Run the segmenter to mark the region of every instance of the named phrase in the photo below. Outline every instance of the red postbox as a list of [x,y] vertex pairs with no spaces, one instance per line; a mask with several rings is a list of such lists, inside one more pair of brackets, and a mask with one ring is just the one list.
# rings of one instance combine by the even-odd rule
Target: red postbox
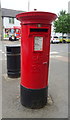
[[49,60],[50,43],[51,29],[51,22],[57,18],[56,14],[51,13],[47,12],[33,11],[35,12],[29,12],[21,13],[17,15],[16,16],[17,19],[21,21],[21,84],[20,82],[21,90],[21,104],[27,107],[34,108],[40,108],[44,106],[47,102],[48,88],[48,78]]

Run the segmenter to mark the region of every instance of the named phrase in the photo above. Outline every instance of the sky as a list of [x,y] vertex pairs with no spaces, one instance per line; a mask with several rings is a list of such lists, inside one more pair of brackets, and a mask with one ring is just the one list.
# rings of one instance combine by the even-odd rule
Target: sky
[[43,11],[50,12],[58,14],[61,10],[66,10],[68,13],[68,3],[70,0],[1,0],[1,7],[4,8],[12,9],[17,10],[28,11],[28,2],[29,4],[29,11],[34,11],[32,10],[37,9],[37,11]]

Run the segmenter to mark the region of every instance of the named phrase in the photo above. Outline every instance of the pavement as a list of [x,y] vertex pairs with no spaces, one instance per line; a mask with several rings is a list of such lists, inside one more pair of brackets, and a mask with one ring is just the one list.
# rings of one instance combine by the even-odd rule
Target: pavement
[[[49,89],[48,89],[51,102],[47,104],[44,108],[38,109],[29,109],[21,105],[20,100],[20,80],[21,78],[14,79],[8,78],[7,74],[7,68],[6,61],[7,63],[6,56],[6,45],[11,44],[20,44],[20,42],[18,41],[13,42],[7,41],[2,41],[0,45],[0,52],[1,54],[2,52],[2,58],[0,54],[0,65],[2,64],[2,118],[68,118],[68,64],[70,61],[70,59],[68,59],[68,51],[70,55],[70,52],[68,50],[68,44],[51,44],[50,55],[49,73],[49,78],[48,76],[49,84]],[[1,71],[1,67],[0,69]],[[2,60],[2,63],[1,62]]]

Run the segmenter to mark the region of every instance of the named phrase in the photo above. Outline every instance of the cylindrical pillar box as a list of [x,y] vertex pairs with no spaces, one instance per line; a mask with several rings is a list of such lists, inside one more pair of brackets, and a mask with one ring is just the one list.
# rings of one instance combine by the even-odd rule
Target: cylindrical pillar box
[[21,77],[20,76],[20,46],[18,45],[8,45],[10,46],[6,46],[7,58],[7,71],[8,77],[13,78]]
[[50,43],[51,29],[51,22],[57,18],[57,16],[55,14],[47,12],[42,12],[37,11],[33,12],[29,12],[21,13],[16,16],[17,19],[21,21],[21,80],[20,85],[21,93],[20,91],[21,97],[21,104],[27,107],[32,108],[40,108],[44,106],[47,102],[48,90],[48,78],[49,60]]

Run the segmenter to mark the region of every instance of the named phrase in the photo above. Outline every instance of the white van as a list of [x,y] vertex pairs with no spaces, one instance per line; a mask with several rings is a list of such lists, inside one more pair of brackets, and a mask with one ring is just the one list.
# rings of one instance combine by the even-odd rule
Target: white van
[[53,36],[51,39],[51,43],[59,43],[60,41],[58,37],[57,36]]

